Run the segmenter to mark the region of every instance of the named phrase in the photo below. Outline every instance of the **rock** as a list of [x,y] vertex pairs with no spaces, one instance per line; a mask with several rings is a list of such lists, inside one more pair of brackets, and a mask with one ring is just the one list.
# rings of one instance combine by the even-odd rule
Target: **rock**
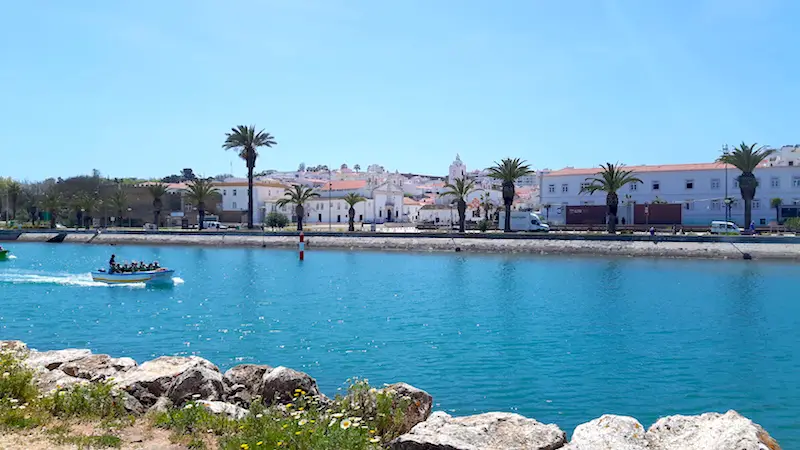
[[204,407],[214,414],[222,414],[234,419],[242,419],[248,415],[248,410],[245,409],[232,404],[219,401],[211,401],[201,400],[197,401],[197,405]]
[[218,370],[213,370],[207,367],[201,366],[195,366],[184,372],[177,378],[168,391],[167,396],[176,406],[180,406],[185,402],[193,399],[212,400],[221,400],[225,391],[223,376]]
[[49,370],[57,369],[62,365],[91,355],[91,351],[87,349],[67,349],[63,350],[56,350],[43,352],[31,351],[26,361],[27,365],[32,368],[43,368]]
[[136,367],[136,363],[133,359],[125,357],[121,358],[111,358],[109,355],[101,354],[92,355],[63,364],[60,369],[71,376],[82,378],[92,381],[102,381],[112,377],[117,378],[121,375],[121,372],[126,372]]
[[159,397],[155,402],[151,408],[152,411],[159,412],[166,412],[174,406],[170,399],[166,397]]
[[562,449],[567,450],[650,450],[645,436],[645,429],[635,418],[625,416],[604,415],[599,418],[577,426],[568,445]]
[[130,394],[124,391],[121,391],[120,395],[122,399],[125,410],[130,413],[135,415],[139,415],[143,414],[146,410],[142,404],[134,397]]
[[245,386],[251,394],[254,394],[264,375],[266,373],[274,369],[269,365],[241,364],[233,367],[224,373],[224,377],[227,384],[232,386],[237,384]]
[[651,450],[781,450],[779,445],[763,428],[732,410],[724,414],[716,413],[707,413],[697,416],[686,416],[678,415],[665,417],[660,419],[648,429],[646,436]]
[[435,412],[424,422],[418,424],[410,432],[399,437],[390,443],[391,450],[554,450],[566,445],[566,434],[554,424],[545,425],[517,414],[495,412],[463,417],[453,417],[443,412]]
[[248,388],[241,384],[235,384],[230,386],[226,397],[226,401],[233,404],[247,408],[252,402],[252,396]]
[[0,340],[0,352],[9,352],[13,353],[19,357],[27,356],[30,351],[25,343],[21,341],[17,340]]
[[185,357],[163,356],[146,362],[121,375],[115,382],[118,387],[125,390],[133,395],[146,407],[152,406],[159,397],[166,395],[177,378],[187,371],[195,367],[203,367],[218,372],[218,368],[207,360],[195,356]]
[[319,395],[320,394],[315,380],[306,373],[300,372],[281,366],[265,373],[257,389],[257,394],[261,396],[265,404],[280,403],[288,403],[292,401],[295,389],[301,389],[311,396]]
[[404,399],[411,402],[406,409],[404,417],[404,422],[399,433],[407,433],[417,424],[425,421],[430,416],[432,407],[433,399],[431,395],[424,391],[405,383],[396,383],[386,387],[381,391],[393,393],[397,398],[396,403]]
[[35,383],[40,390],[45,393],[50,393],[58,389],[67,388],[77,384],[88,384],[87,380],[70,376],[58,369],[56,369],[49,371],[39,371],[35,377]]

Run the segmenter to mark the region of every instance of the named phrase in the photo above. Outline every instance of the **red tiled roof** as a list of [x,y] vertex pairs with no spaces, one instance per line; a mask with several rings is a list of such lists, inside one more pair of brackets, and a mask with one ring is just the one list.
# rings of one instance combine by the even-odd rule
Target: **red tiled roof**
[[403,202],[404,205],[418,205],[422,204],[420,202],[410,198],[406,197],[404,197]]
[[319,190],[323,191],[336,190],[354,190],[364,188],[368,182],[365,180],[345,180],[343,181],[326,181],[320,186]]
[[[637,173],[648,172],[690,171],[724,169],[726,165],[721,163],[713,162],[711,163],[672,164],[666,165],[652,165],[624,166],[624,170],[630,170]],[[583,175],[588,176],[596,174],[601,170],[598,166],[594,168],[567,168],[550,172],[543,176]],[[728,169],[736,169],[732,166],[728,165]],[[766,167],[766,164],[761,165]]]

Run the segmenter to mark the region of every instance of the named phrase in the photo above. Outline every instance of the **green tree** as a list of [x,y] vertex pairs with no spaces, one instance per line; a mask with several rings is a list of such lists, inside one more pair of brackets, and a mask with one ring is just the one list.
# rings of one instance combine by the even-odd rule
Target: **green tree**
[[79,227],[88,227],[87,222],[91,225],[94,213],[98,211],[101,204],[101,201],[98,196],[85,192],[81,192],[73,198],[72,205],[76,213],[77,225]]
[[149,193],[153,199],[152,203],[153,209],[154,226],[159,227],[160,223],[160,218],[161,212],[163,205],[162,197],[167,194],[167,186],[161,183],[156,183],[146,187]]
[[466,202],[467,196],[476,190],[474,181],[462,178],[456,178],[452,184],[450,183],[444,184],[445,191],[440,194],[442,196],[452,196],[456,202],[459,219],[459,233],[465,233],[466,211],[467,206]]
[[353,168],[357,173],[361,170],[361,168],[360,164],[355,164]]
[[303,230],[304,207],[305,203],[311,199],[320,196],[312,188],[299,185],[294,185],[285,189],[284,198],[278,200],[276,204],[281,207],[290,204],[296,205],[297,227],[298,232]]
[[188,183],[187,187],[186,196],[198,209],[199,230],[203,230],[203,223],[205,218],[206,204],[218,190],[213,184],[213,179],[208,179],[196,178]]
[[355,205],[366,200],[364,197],[355,193],[349,193],[344,196],[343,200],[349,205],[348,216],[349,231],[351,232],[355,231],[354,225],[355,213]]
[[743,142],[731,152],[724,154],[719,158],[719,162],[725,163],[734,166],[742,172],[737,178],[740,188],[741,195],[744,202],[744,226],[748,227],[751,221],[752,209],[752,203],[758,184],[757,180],[753,172],[766,158],[775,153],[775,149],[770,149],[763,147],[756,148],[756,142],[749,146]]
[[511,207],[516,194],[515,189],[515,181],[521,177],[535,173],[525,161],[518,158],[505,158],[488,169],[490,177],[500,180],[502,183],[503,200],[505,209],[505,215],[504,232],[511,232]]
[[770,202],[770,206],[775,209],[776,213],[776,224],[780,224],[780,208],[782,205],[782,199],[780,198],[772,198]]
[[284,228],[289,224],[289,219],[283,214],[277,211],[271,211],[265,218],[265,225],[271,228]]
[[18,181],[12,180],[8,182],[6,187],[6,191],[8,202],[7,208],[11,210],[11,218],[16,220],[16,210],[19,203],[19,198],[22,191],[22,186]]
[[586,178],[588,184],[581,188],[580,193],[586,192],[592,194],[598,191],[606,192],[607,220],[608,233],[615,233],[619,199],[617,191],[627,184],[634,183],[642,183],[642,181],[634,175],[632,171],[623,169],[624,165],[618,164],[607,163],[601,166],[601,171],[597,173],[595,177]]
[[491,198],[490,192],[486,192],[480,196],[480,207],[484,209],[485,216],[484,219],[486,222],[490,222],[490,215],[495,206]]
[[109,204],[113,211],[117,212],[116,217],[118,218],[120,226],[122,225],[123,221],[123,212],[128,206],[128,200],[127,196],[125,192],[119,184],[111,195],[109,199]]
[[49,214],[50,224],[50,229],[55,229],[57,219],[60,215],[62,209],[64,205],[61,195],[56,187],[53,186],[47,190],[41,199],[40,204],[41,209]]
[[239,152],[239,157],[245,161],[248,171],[248,228],[253,229],[253,174],[258,154],[257,149],[260,147],[266,147],[270,148],[277,144],[273,136],[263,130],[256,132],[254,126],[239,125],[238,127],[232,128],[230,133],[226,133],[226,139],[222,147],[227,150],[235,150]]

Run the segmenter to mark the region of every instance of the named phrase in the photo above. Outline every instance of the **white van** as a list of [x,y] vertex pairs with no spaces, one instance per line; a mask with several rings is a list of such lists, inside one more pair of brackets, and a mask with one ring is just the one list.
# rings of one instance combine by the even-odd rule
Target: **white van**
[[217,221],[204,221],[203,224],[204,229],[215,230],[223,230],[229,228]]
[[712,221],[710,229],[710,234],[741,234],[741,230],[736,224],[732,222],[720,221]]
[[[539,216],[533,212],[519,211],[512,211],[510,223],[512,231],[531,231],[548,232],[550,229],[549,225],[543,223]],[[505,224],[505,212],[501,211],[499,214],[499,218],[498,227],[502,230]]]

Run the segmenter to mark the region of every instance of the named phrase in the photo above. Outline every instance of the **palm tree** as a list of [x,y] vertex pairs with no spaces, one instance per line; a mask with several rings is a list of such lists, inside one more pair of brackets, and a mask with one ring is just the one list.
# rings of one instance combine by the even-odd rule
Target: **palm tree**
[[46,191],[40,203],[40,207],[50,215],[50,228],[55,230],[57,217],[59,214],[63,205],[63,201],[59,192],[55,187],[52,187]]
[[12,213],[11,216],[12,220],[16,218],[16,210],[18,203],[19,197],[22,191],[22,186],[18,181],[11,180],[6,187],[6,191],[8,198],[9,205],[6,206],[10,209]]
[[456,203],[459,216],[459,233],[465,233],[466,211],[466,199],[468,195],[476,190],[474,180],[469,180],[462,177],[454,179],[454,183],[448,183],[443,187],[447,190],[441,193],[441,196],[450,196],[454,197]]
[[753,172],[766,158],[773,154],[776,150],[763,147],[756,148],[756,142],[749,146],[743,142],[731,152],[723,155],[717,160],[722,163],[730,164],[743,172],[737,178],[740,188],[741,195],[744,202],[744,210],[745,228],[751,223],[752,203],[758,183]]
[[782,205],[782,199],[780,198],[772,198],[770,204],[771,208],[774,208],[776,212],[776,224],[779,224],[780,220],[780,208]]
[[226,139],[222,147],[227,150],[233,149],[239,151],[239,157],[245,161],[248,171],[248,228],[253,229],[253,172],[258,154],[257,151],[258,147],[271,147],[277,144],[273,136],[263,130],[256,132],[254,126],[239,125],[235,128],[232,128],[230,133],[226,133]]
[[87,227],[86,222],[92,223],[93,213],[98,210],[101,203],[100,199],[94,195],[89,194],[84,192],[75,197],[73,205],[76,210],[76,214],[80,227]]
[[125,192],[119,184],[116,189],[109,199],[109,203],[112,209],[117,212],[117,217],[121,226],[123,219],[123,211],[127,208],[128,204],[127,196]]
[[542,206],[544,207],[546,211],[546,221],[549,222],[549,212],[552,207],[553,206],[549,203],[546,204]]
[[186,197],[196,205],[198,212],[199,229],[202,230],[205,216],[206,202],[210,200],[213,194],[219,191],[214,187],[212,178],[206,179],[198,178],[188,183]]
[[355,164],[353,168],[356,172],[357,173],[359,172],[361,168],[360,164]]
[[489,168],[489,176],[502,181],[502,186],[503,198],[505,209],[505,217],[504,232],[511,232],[511,208],[515,195],[515,181],[522,176],[533,174],[534,172],[525,161],[518,158],[505,158],[499,163],[496,162],[494,166]]
[[601,171],[597,173],[595,177],[586,178],[588,184],[581,188],[580,193],[588,192],[590,195],[597,191],[606,192],[607,220],[608,233],[615,233],[619,199],[617,191],[627,184],[634,183],[643,183],[640,179],[634,176],[632,171],[623,169],[624,165],[618,164],[607,163],[601,166]]
[[491,201],[491,196],[489,192],[485,192],[487,193],[482,194],[480,198],[480,207],[484,208],[485,216],[485,221],[489,222],[490,218],[489,217],[492,209],[494,209],[494,204],[492,200]]
[[161,210],[163,208],[163,204],[162,197],[167,194],[167,185],[160,183],[154,183],[156,184],[148,185],[147,189],[153,199],[152,206],[153,204],[154,224],[157,228],[159,226]]
[[355,210],[354,206],[359,203],[367,200],[364,197],[355,193],[348,193],[343,199],[349,206],[348,214],[350,219],[348,220],[349,226],[349,231],[351,232],[355,231],[354,226]]
[[284,198],[280,199],[276,202],[276,205],[281,207],[290,204],[296,205],[297,227],[298,232],[303,230],[304,204],[312,198],[320,196],[312,188],[299,185],[293,185],[293,186],[285,189]]

